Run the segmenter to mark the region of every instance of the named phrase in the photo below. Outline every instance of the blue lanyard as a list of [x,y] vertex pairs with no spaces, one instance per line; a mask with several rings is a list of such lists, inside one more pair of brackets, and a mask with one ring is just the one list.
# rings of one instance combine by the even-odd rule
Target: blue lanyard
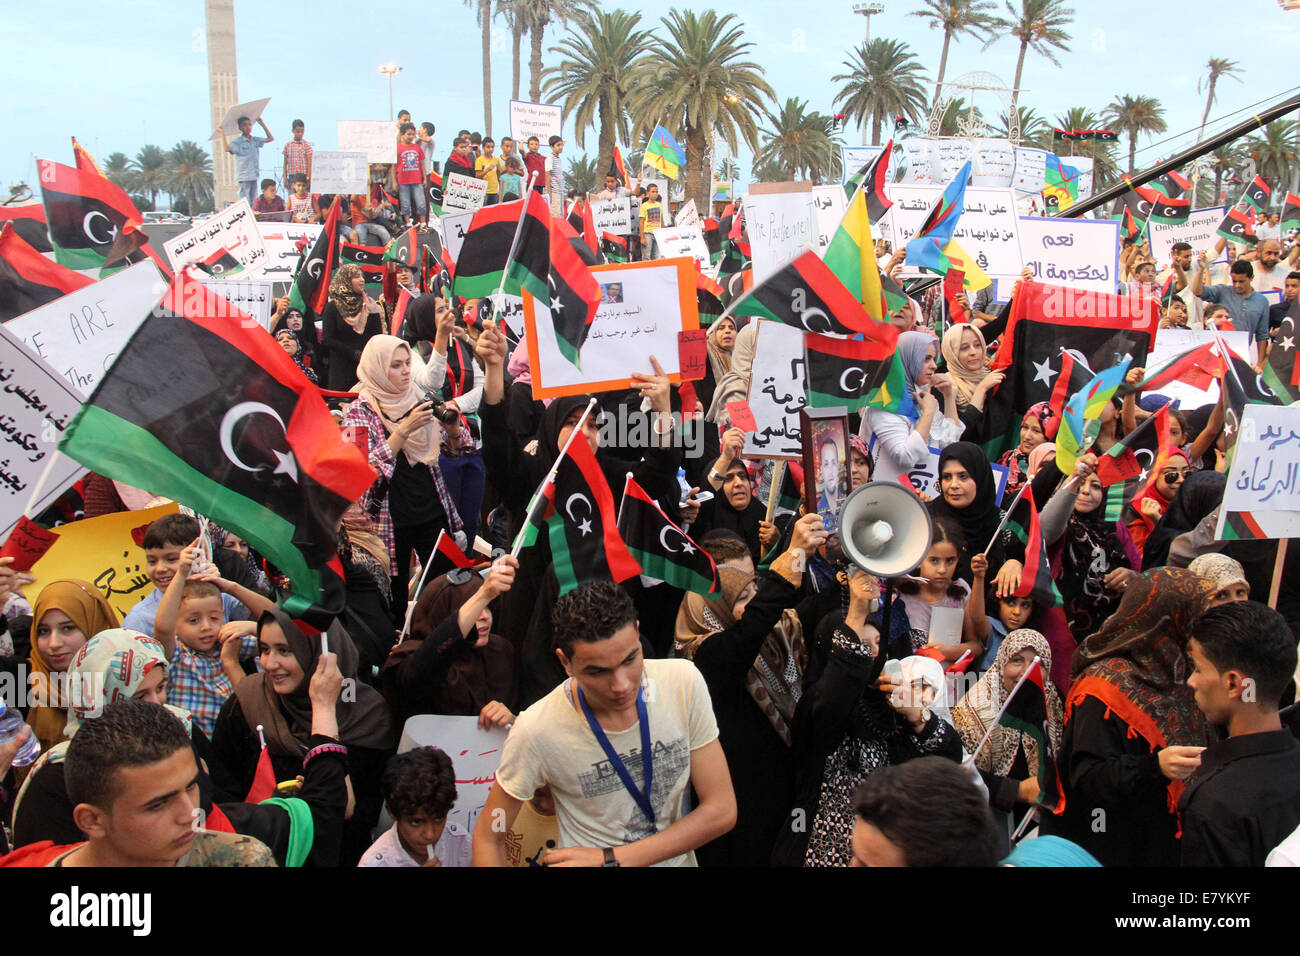
[[641,809],[653,829],[658,829],[655,825],[655,814],[650,799],[653,771],[650,737],[647,708],[639,687],[636,702],[639,720],[644,787],[644,793],[636,787],[627,768],[588,705],[580,685],[576,691],[580,706],[596,738],[620,779],[623,785]]

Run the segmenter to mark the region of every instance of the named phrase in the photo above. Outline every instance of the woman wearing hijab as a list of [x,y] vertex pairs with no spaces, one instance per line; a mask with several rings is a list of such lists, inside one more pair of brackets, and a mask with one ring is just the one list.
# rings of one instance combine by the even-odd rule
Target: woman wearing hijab
[[[304,758],[322,744],[315,733],[310,685],[321,654],[321,636],[308,637],[282,609],[275,607],[263,613],[256,624],[261,672],[244,677],[222,707],[211,739],[218,763],[212,770],[214,781],[225,793],[246,794],[255,780],[264,737],[276,781],[291,780],[302,772]],[[379,787],[384,765],[394,749],[396,733],[389,709],[379,692],[355,680],[358,654],[347,632],[335,620],[324,635],[344,679],[351,679],[353,693],[341,696],[335,704],[336,742],[347,748],[349,804],[355,804],[344,825],[339,860],[340,866],[354,866],[371,842],[370,831],[376,823],[383,799]]]
[[409,584],[410,556],[413,549],[421,562],[427,561],[442,530],[454,537],[463,530],[458,512],[444,483],[438,465],[441,425],[433,419],[432,409],[415,386],[413,364],[417,362],[408,344],[394,336],[377,335],[367,343],[357,368],[358,382],[350,388],[360,396],[349,407],[342,425],[368,437],[370,463],[380,476],[362,499],[362,508],[375,520],[377,532],[389,547],[392,579],[392,611],[395,624],[404,621]]
[[282,329],[274,334],[277,342],[291,358],[307,379],[314,384],[318,384],[318,378],[315,371],[304,364],[303,355],[298,337],[291,331],[287,329]]
[[[1174,450],[1158,471],[1153,474],[1145,487],[1125,506],[1122,519],[1139,554],[1143,554],[1147,540],[1175,497],[1181,484],[1190,474],[1188,459],[1182,451]],[[1165,544],[1165,553],[1167,557],[1169,546]]]
[[[939,341],[925,332],[908,331],[899,336],[897,346],[906,377],[906,389],[913,406],[906,415],[868,408],[863,415],[860,433],[864,439],[875,434],[875,480],[894,482],[899,476],[928,463],[930,446],[942,449],[958,440],[965,428],[958,418],[951,378],[935,373]],[[942,411],[932,389],[938,389],[945,397]]]
[[1208,605],[1211,586],[1188,570],[1162,568],[1142,574],[1126,588],[1116,613],[1076,650],[1072,664],[1073,682],[1066,697],[1066,718],[1058,765],[1067,803],[1063,815],[1043,818],[1041,830],[1073,840],[1106,865],[1177,866],[1180,856],[1176,807],[1186,779],[1199,767],[1199,754],[1211,741],[1209,726],[1186,681],[1193,667],[1186,648],[1196,620]]
[[795,529],[790,548],[773,562],[770,574],[756,579],[753,562],[743,542],[733,534],[713,532],[700,543],[716,563],[721,588],[713,596],[687,592],[676,618],[674,655],[692,660],[705,678],[736,794],[738,815],[735,829],[698,850],[701,865],[767,865],[796,794],[791,729],[800,693],[806,656],[800,612],[810,613],[810,608],[795,609],[803,574],[794,561],[796,550],[811,551],[825,538],[816,515],[802,519]]
[[[1035,739],[1019,730],[998,723],[998,715],[1016,684],[1037,656],[1044,674],[1051,673],[1052,653],[1046,638],[1038,631],[1022,628],[1011,632],[1002,641],[993,665],[963,697],[953,711],[953,723],[988,788],[991,807],[1001,813],[1005,838],[1011,837],[1012,816],[1025,811],[1019,805],[1033,805],[1038,795],[1038,745]],[[1059,748],[1064,721],[1062,703],[1055,687],[1046,680],[1047,728],[1052,759]],[[991,728],[988,742],[976,751]]]
[[758,322],[750,321],[735,334],[728,367],[722,375],[717,378],[711,402],[707,403],[706,421],[716,423],[730,423],[726,411],[726,402],[747,398],[757,342]]
[[720,456],[710,470],[708,480],[714,494],[713,499],[702,505],[693,526],[701,534],[714,530],[732,531],[746,542],[755,565],[759,564],[767,549],[761,537],[761,527],[765,522],[766,508],[754,494],[751,476],[745,461],[741,456],[745,433],[733,427],[724,435]]
[[495,599],[508,591],[514,573],[504,574],[494,567],[486,580],[475,572],[459,569],[434,579],[421,593],[412,612],[410,636],[391,651],[381,671],[380,684],[399,724],[415,714],[441,714],[478,716],[494,701],[513,712],[518,708],[517,654],[513,645],[493,629]]
[[32,636],[29,663],[31,670],[31,687],[34,704],[28,709],[27,720],[43,751],[65,739],[65,726],[68,720],[68,691],[66,673],[87,641],[102,631],[119,627],[118,615],[92,583],[77,579],[61,579],[49,583],[42,589],[32,610]]
[[1235,601],[1245,601],[1250,599],[1251,587],[1242,564],[1227,555],[1215,553],[1201,554],[1190,562],[1188,570],[1198,575],[1213,588],[1209,603],[1211,607]]
[[959,528],[966,549],[960,551],[956,576],[970,585],[974,582],[970,566],[970,555],[982,553],[992,541],[992,547],[988,554],[990,576],[996,576],[1007,557],[1006,541],[1015,537],[1004,532],[994,541],[1002,515],[996,503],[996,481],[987,458],[977,445],[967,442],[957,442],[942,450],[939,462],[940,496],[927,504],[931,517],[948,519]]
[[1040,402],[1030,407],[1024,416],[1020,428],[1020,444],[1000,456],[998,463],[1008,468],[1009,473],[1003,499],[1009,502],[1018,493],[1021,486],[1036,471],[1029,466],[1029,456],[1040,445],[1054,440],[1060,425],[1060,419],[1047,402]]
[[279,333],[286,330],[292,332],[298,343],[297,355],[303,365],[314,370],[318,341],[318,333],[314,322],[306,322],[302,311],[289,305],[289,296],[285,295],[276,301],[276,309],[272,317],[271,330],[273,335],[278,337]]
[[951,380],[959,418],[965,427],[963,438],[977,442],[982,432],[984,403],[1005,377],[1004,373],[986,369],[987,347],[981,328],[969,323],[953,324],[943,335],[941,348],[946,370]]
[[696,396],[706,409],[710,408],[718,385],[726,378],[732,367],[733,351],[738,338],[737,321],[734,317],[728,315],[715,320],[709,327],[706,341],[708,354],[708,365],[704,378],[695,383]]
[[380,305],[365,292],[365,278],[359,266],[347,264],[335,269],[330,283],[329,300],[322,313],[321,351],[326,360],[325,383],[330,390],[349,391],[358,377],[358,366],[368,341],[383,332]]
[[1208,515],[1217,509],[1222,501],[1227,482],[1224,474],[1213,471],[1199,471],[1189,475],[1179,486],[1168,508],[1157,522],[1143,546],[1142,566],[1144,570],[1168,564],[1170,547],[1175,537],[1193,530]]

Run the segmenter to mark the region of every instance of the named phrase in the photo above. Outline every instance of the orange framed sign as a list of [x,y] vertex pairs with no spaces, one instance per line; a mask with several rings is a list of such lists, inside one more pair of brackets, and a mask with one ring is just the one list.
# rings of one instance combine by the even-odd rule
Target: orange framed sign
[[674,384],[680,383],[678,332],[699,329],[694,260],[687,257],[591,267],[590,271],[602,288],[603,296],[580,354],[580,368],[569,361],[559,349],[549,310],[525,290],[523,308],[534,398],[541,399],[630,388],[633,373],[651,371],[650,356],[654,356]]

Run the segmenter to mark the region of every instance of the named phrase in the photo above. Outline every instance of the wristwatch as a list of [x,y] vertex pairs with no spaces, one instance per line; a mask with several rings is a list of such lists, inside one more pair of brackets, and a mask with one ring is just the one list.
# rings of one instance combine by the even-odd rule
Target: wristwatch
[[619,867],[620,865],[615,857],[613,848],[607,847],[603,849],[603,860],[602,867]]
[[717,471],[716,469],[711,467],[708,475],[709,481],[716,481],[720,483],[724,482],[725,476]]

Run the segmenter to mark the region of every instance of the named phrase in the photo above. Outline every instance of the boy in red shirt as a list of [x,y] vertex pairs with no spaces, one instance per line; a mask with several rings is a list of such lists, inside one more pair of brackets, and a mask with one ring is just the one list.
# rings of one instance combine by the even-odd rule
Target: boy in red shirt
[[428,214],[427,197],[422,187],[424,154],[416,140],[416,127],[411,123],[406,123],[401,126],[397,157],[396,174],[402,218],[410,225],[413,221],[413,209],[421,229],[428,229]]

